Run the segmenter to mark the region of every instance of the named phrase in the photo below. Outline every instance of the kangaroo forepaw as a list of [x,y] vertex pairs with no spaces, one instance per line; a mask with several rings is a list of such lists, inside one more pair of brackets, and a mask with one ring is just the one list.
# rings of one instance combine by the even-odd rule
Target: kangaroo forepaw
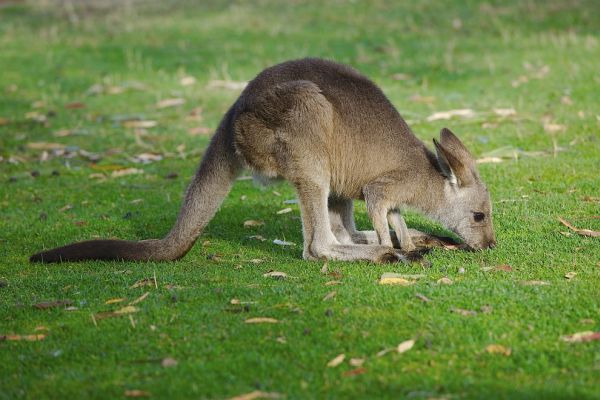
[[401,251],[401,253],[407,263],[417,263],[424,267],[431,267],[431,262],[424,257],[425,254],[429,253],[430,249],[424,248],[416,248],[418,249],[408,252]]
[[406,257],[398,252],[390,249],[390,250],[383,253],[378,256],[374,261],[377,263],[394,263],[401,262],[406,263],[407,261]]

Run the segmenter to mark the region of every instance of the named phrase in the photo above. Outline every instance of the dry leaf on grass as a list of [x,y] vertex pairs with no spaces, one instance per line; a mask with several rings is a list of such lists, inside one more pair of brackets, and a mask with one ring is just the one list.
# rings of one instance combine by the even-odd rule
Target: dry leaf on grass
[[458,308],[453,308],[452,307],[451,312],[459,314],[465,316],[473,316],[477,315],[477,313],[476,311]]
[[331,280],[333,281],[329,281],[324,284],[326,286],[330,286],[342,284],[342,282],[338,280]]
[[140,310],[136,307],[131,305],[123,307],[120,309],[115,311],[103,312],[93,315],[94,320],[99,320],[108,318],[117,317],[137,312]]
[[230,304],[235,305],[255,304],[256,304],[256,301],[240,301],[239,299],[233,298],[230,300]]
[[[426,277],[426,275],[422,274],[396,274],[397,276],[405,279],[414,280],[418,280],[422,279]],[[394,274],[393,272],[392,274]]]
[[481,125],[482,128],[485,129],[494,129],[498,127],[499,125],[498,123],[492,122],[483,122]]
[[368,369],[360,367],[352,370],[345,371],[343,374],[344,377],[360,375],[368,371],[366,370]]
[[450,279],[446,277],[443,277],[437,280],[437,282],[438,284],[451,285],[453,284],[453,281]]
[[168,99],[165,99],[160,101],[156,104],[156,108],[161,109],[179,106],[185,104],[185,99],[181,98],[172,98]]
[[276,215],[277,214],[279,215],[289,213],[293,211],[292,208],[288,207],[286,208],[285,208],[281,210],[277,211]]
[[600,340],[600,332],[586,331],[582,332],[575,333],[570,335],[562,336],[561,339],[566,342],[573,343],[586,342]]
[[545,286],[550,285],[550,282],[538,280],[530,280],[526,281],[522,281],[521,284],[527,286]]
[[111,173],[111,177],[116,178],[129,175],[142,174],[144,173],[144,171],[140,169],[134,168],[123,168],[125,169],[116,170]]
[[262,226],[265,224],[264,221],[254,220],[246,220],[245,222],[244,220],[243,226],[247,228],[249,227],[253,227]]
[[377,353],[376,352],[376,357],[381,357],[395,350],[394,348],[387,348],[382,350]]
[[285,272],[275,271],[271,270],[264,274],[263,273],[263,277],[267,277],[275,279],[283,280],[288,278],[288,276]]
[[227,400],[246,400],[267,399],[278,399],[284,397],[280,393],[272,392],[267,392],[256,390],[251,392],[237,396],[232,397]]
[[320,270],[320,273],[323,274],[327,274],[329,271],[328,263],[326,260]]
[[494,270],[499,271],[508,272],[512,272],[513,270],[513,268],[509,265],[500,265],[495,267],[494,266]]
[[47,335],[45,334],[31,334],[29,335],[0,335],[0,341],[5,341],[3,340],[12,341],[38,341],[43,340],[45,339]]
[[164,287],[168,290],[178,290],[185,289],[186,287],[178,285],[172,284],[165,284]]
[[126,300],[125,298],[113,298],[106,301],[105,302],[106,305],[108,305],[122,302]]
[[102,93],[104,92],[104,88],[103,85],[99,84],[95,84],[93,85],[87,89],[85,94],[89,96],[93,95],[97,95]]
[[415,296],[422,301],[426,303],[431,301],[432,300],[422,294],[418,293],[416,293]]
[[104,171],[110,171],[121,170],[125,168],[121,165],[111,164],[100,165],[96,164],[92,164],[90,167],[95,170]]
[[151,393],[147,391],[140,390],[134,389],[136,390],[127,390],[124,392],[124,396],[127,397],[139,398],[142,397],[150,397],[151,395]]
[[338,280],[338,281],[342,279],[343,275],[342,274],[339,270],[333,270],[335,271],[328,272],[328,274],[327,275],[332,277],[333,279]]
[[331,291],[333,292],[330,292],[321,300],[325,301],[333,299],[336,296],[337,292],[335,291]]
[[27,143],[27,148],[34,150],[53,150],[62,149],[66,146],[64,145],[59,143],[39,142],[31,142]]
[[183,86],[190,86],[195,84],[197,79],[192,76],[185,76],[180,79],[180,84]]
[[476,163],[480,164],[489,163],[500,163],[504,161],[502,158],[498,157],[483,157],[476,160]]
[[36,111],[26,112],[25,117],[26,119],[31,120],[38,123],[46,123],[48,119],[47,115]]
[[161,366],[165,368],[173,367],[177,365],[178,363],[176,359],[169,357],[165,357],[161,362]]
[[413,348],[415,342],[416,341],[411,339],[403,342],[398,345],[396,349],[398,353],[402,354]]
[[391,352],[395,351],[401,354],[406,352],[411,349],[412,349],[415,343],[415,340],[411,339],[403,342],[394,348],[387,348],[382,350],[377,353],[376,354],[377,357],[381,357]]
[[563,132],[565,131],[567,127],[565,125],[547,122],[542,126],[544,126],[544,130],[548,133],[554,133]]
[[568,272],[563,276],[568,280],[570,280],[574,278],[577,274],[577,272],[571,271],[569,272]]
[[360,358],[352,358],[349,360],[349,364],[354,367],[360,367],[364,364],[365,360],[366,359]]
[[139,303],[147,298],[150,293],[148,292],[145,293],[136,299],[130,302],[129,305],[131,306]]
[[404,278],[402,275],[394,273],[383,273],[379,281],[379,285],[393,285],[408,286],[413,285],[416,281]]
[[246,325],[247,324],[260,324],[265,323],[274,324],[279,322],[277,319],[268,317],[253,317],[255,318],[250,318],[245,320]]
[[84,103],[80,102],[71,102],[73,103],[68,103],[64,105],[64,108],[67,109],[81,109],[86,107],[86,105]]
[[391,285],[408,286],[412,285],[416,282],[410,281],[403,278],[381,278],[379,282],[380,285]]
[[494,162],[493,159],[517,159],[523,157],[538,157],[547,154],[546,152],[542,151],[527,151],[508,145],[510,146],[505,146],[486,152],[481,155],[482,159],[486,159],[490,161]]
[[38,303],[33,305],[34,308],[41,309],[47,309],[68,306],[72,304],[72,300],[55,300],[57,301],[48,302],[44,302]]
[[72,209],[74,207],[70,204],[66,204],[66,205],[62,207],[57,211],[61,212],[64,212]]
[[595,231],[587,229],[583,229],[575,227],[571,223],[564,219],[560,217],[559,216],[559,221],[564,225],[570,229],[578,234],[583,236],[596,237],[600,237],[600,231]]
[[140,310],[136,307],[132,306],[127,306],[123,307],[120,309],[116,311],[114,311],[114,314],[120,315],[124,315],[137,312]]
[[493,111],[495,114],[501,117],[506,117],[516,115],[516,112],[514,108],[494,108]]
[[157,121],[149,120],[127,120],[123,122],[123,126],[129,128],[142,128],[146,129],[155,127],[158,125]]
[[500,354],[506,356],[510,356],[512,352],[512,350],[511,349],[501,345],[495,344],[491,344],[487,346],[486,345],[485,351],[490,354]]
[[484,305],[480,307],[480,311],[485,314],[489,314],[493,311],[493,307],[489,305]]
[[148,164],[152,162],[159,161],[163,160],[163,156],[159,154],[151,153],[141,153],[131,158],[131,161],[136,162],[134,163]]
[[132,288],[137,288],[147,286],[156,286],[156,282],[154,278],[146,278],[139,280],[129,287]]
[[340,354],[331,360],[327,363],[327,367],[334,368],[341,364],[344,360],[345,358],[345,354],[341,353],[343,354]]
[[437,112],[427,117],[427,121],[446,120],[453,118],[451,117],[471,118],[475,116],[475,112],[470,109],[457,109],[453,110]]
[[284,246],[295,246],[295,243],[287,241],[283,241],[279,239],[275,239],[274,241],[273,239],[273,243],[277,245]]

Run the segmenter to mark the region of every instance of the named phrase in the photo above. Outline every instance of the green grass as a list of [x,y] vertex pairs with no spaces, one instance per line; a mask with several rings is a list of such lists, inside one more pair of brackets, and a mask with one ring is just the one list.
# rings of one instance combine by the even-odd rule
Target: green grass
[[[564,234],[559,215],[580,227],[600,230],[600,142],[598,113],[600,81],[600,9],[596,1],[408,2],[402,7],[382,2],[262,2],[252,7],[243,2],[133,2],[134,6],[67,8],[56,3],[0,5],[0,259],[0,334],[47,333],[44,341],[0,341],[0,398],[122,398],[126,390],[144,390],[154,398],[227,398],[256,390],[280,393],[288,398],[575,398],[600,398],[600,342],[566,344],[559,337],[578,331],[600,331],[600,239]],[[261,190],[248,181],[239,181],[192,251],[182,260],[170,263],[89,262],[31,266],[27,256],[40,249],[95,237],[146,238],[163,236],[173,223],[183,193],[209,137],[189,135],[188,128],[199,126],[214,128],[239,91],[210,87],[212,80],[248,81],[267,65],[311,55],[352,64],[379,84],[422,139],[430,141],[444,125],[452,128],[478,156],[506,145],[530,151],[548,151],[546,155],[479,166],[493,196],[498,248],[478,253],[435,251],[427,256],[433,266],[330,262],[328,267],[342,278],[320,274],[321,264],[301,260],[301,245],[286,249],[271,243],[275,238],[302,243],[298,207],[288,214],[276,215],[295,194],[287,183]],[[103,155],[97,166],[80,156],[39,161],[42,151],[29,148],[30,142],[55,142]],[[426,275],[411,287],[389,287],[376,284],[381,273],[390,271]],[[91,315],[118,309],[148,291],[136,314],[94,321]],[[477,112],[476,118],[427,122],[432,112],[469,107]],[[139,136],[116,121],[125,114],[159,122]],[[113,178],[98,166],[140,167],[144,174]],[[35,309],[33,303],[70,299],[77,311]],[[409,352],[376,357],[377,352],[412,338],[417,342]],[[150,150],[166,155],[164,160],[140,166],[129,158]],[[408,225],[439,233],[442,229],[416,214],[408,215]],[[131,87],[119,94],[85,94],[95,84]],[[157,101],[177,96],[187,100],[181,107],[156,110]],[[347,377],[351,357],[365,359],[363,374]],[[511,348],[511,356],[486,353],[489,343]],[[364,229],[370,228],[363,204],[357,203],[357,222]],[[157,287],[130,288],[136,281],[156,275]],[[285,271],[291,278],[280,281],[262,277],[269,270]],[[279,324],[245,324],[250,317],[275,317]],[[516,116],[498,118],[493,108],[515,108]],[[264,219],[264,227],[243,229],[246,219]],[[185,118],[194,107],[202,107],[202,122]],[[334,369],[326,363],[342,352],[347,360]],[[547,133],[543,122],[564,125],[564,131]],[[49,117],[45,124],[25,116],[32,111]],[[455,308],[479,311],[476,316],[464,316],[450,311]],[[229,304],[232,298],[253,302],[245,309]],[[182,86],[179,81],[188,74],[198,80],[193,86]],[[170,356],[179,363],[165,369],[159,361]],[[513,272],[487,270],[503,263],[511,265]],[[529,280],[547,280],[547,286],[523,286]],[[68,110],[64,105],[82,101],[86,108]],[[75,130],[71,136],[54,137],[61,128]],[[454,281],[453,286],[435,283],[445,275]],[[127,298],[122,304],[106,305],[112,298]],[[269,239],[263,242],[247,238],[255,233]],[[106,173],[106,180],[89,178],[92,173]],[[335,299],[322,300],[332,289],[338,291]],[[419,292],[433,301],[425,304],[415,296]],[[434,97],[430,102],[415,101],[413,96]],[[563,277],[571,270],[578,273],[571,281]],[[399,73],[408,75],[403,81],[392,78]],[[342,285],[324,286],[336,278]],[[528,82],[512,85],[523,75]],[[164,178],[175,171],[177,179]]]

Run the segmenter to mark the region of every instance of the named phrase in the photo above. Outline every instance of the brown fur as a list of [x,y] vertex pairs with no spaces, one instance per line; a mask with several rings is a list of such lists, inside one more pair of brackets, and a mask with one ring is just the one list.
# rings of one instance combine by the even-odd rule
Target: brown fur
[[[320,59],[291,61],[268,68],[252,80],[223,119],[189,188],[176,223],[164,239],[137,242],[115,241],[91,241],[74,244],[33,255],[30,260],[45,262],[90,259],[173,260],[186,254],[225,198],[237,173],[245,167],[269,178],[280,177],[287,179],[297,190],[302,215],[305,259],[320,259],[388,261],[403,258],[393,249],[388,220],[392,226],[404,252],[415,248],[409,231],[399,211],[406,207],[414,208],[438,220],[461,236],[471,248],[478,249],[495,246],[489,195],[480,178],[473,158],[458,138],[447,129],[442,130],[439,144],[435,142],[437,157],[418,139],[379,88],[368,79],[349,67]],[[352,199],[364,199],[376,232],[358,232],[354,225]],[[475,222],[473,213],[484,213],[484,220]]]

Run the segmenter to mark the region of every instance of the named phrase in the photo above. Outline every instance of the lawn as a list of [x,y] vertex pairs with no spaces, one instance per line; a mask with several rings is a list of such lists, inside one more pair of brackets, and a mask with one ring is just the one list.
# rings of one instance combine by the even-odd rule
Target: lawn
[[[544,398],[600,399],[600,340],[569,342],[563,337],[579,332],[600,332],[600,238],[581,235],[558,222],[562,217],[578,228],[600,231],[600,68],[600,7],[595,0],[420,2],[313,2],[145,1],[63,2],[0,2],[0,399],[119,398],[127,397],[225,399],[250,394],[243,398],[387,398],[391,399]],[[482,161],[480,171],[492,194],[498,248],[477,253],[437,249],[426,256],[431,265],[330,262],[303,262],[300,216],[293,189],[286,182],[263,188],[241,178],[187,257],[170,263],[91,262],[45,265],[28,263],[30,253],[78,240],[113,237],[135,239],[162,237],[174,222],[183,192],[218,122],[248,80],[271,64],[308,55],[349,63],[379,84],[419,137],[428,142],[448,125]],[[409,213],[407,225],[435,233],[448,233],[421,215]],[[411,286],[381,285],[378,280],[385,271],[406,274]],[[370,230],[363,203],[357,202],[357,225]],[[463,109],[473,111],[450,119],[431,118],[435,113]],[[287,273],[287,280],[263,276],[270,270]],[[264,221],[264,225],[243,227],[246,220]],[[289,247],[272,243],[275,238],[297,244]]]

